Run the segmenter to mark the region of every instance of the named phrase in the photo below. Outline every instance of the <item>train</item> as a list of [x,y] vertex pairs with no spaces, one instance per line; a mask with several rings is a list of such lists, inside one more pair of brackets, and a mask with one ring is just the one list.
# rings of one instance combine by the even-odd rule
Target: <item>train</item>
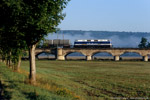
[[46,40],[46,44],[47,42],[49,47],[54,47],[69,48],[112,48],[112,44],[110,39],[81,39],[75,40],[73,45],[71,45],[71,43],[69,39],[55,39],[53,40]]

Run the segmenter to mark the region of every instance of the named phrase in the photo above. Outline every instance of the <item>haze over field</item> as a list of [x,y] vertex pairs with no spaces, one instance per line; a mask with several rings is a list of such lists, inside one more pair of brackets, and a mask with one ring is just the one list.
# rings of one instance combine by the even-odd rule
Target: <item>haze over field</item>
[[107,31],[89,31],[73,30],[64,30],[62,31],[61,31],[57,33],[49,34],[47,38],[50,39],[64,39],[62,38],[66,39],[70,39],[71,43],[73,44],[76,39],[111,39],[112,43],[114,47],[130,47],[134,48],[139,46],[138,45],[140,42],[142,37],[143,37],[147,38],[150,43],[150,31],[149,33],[147,32],[123,32]]

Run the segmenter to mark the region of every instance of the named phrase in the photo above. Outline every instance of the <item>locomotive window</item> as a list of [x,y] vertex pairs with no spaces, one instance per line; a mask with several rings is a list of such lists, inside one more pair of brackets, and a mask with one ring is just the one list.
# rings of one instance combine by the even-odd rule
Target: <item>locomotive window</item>
[[99,40],[94,40],[96,42]]
[[87,40],[89,42],[92,40]]

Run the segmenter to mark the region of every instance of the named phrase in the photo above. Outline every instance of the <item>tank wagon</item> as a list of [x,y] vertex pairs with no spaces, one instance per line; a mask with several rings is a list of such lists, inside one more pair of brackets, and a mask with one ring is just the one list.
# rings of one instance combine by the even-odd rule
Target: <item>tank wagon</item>
[[75,48],[111,48],[112,47],[111,40],[109,39],[100,39],[96,40],[75,40],[74,45]]
[[59,39],[54,39],[53,41],[52,39],[50,43],[49,41],[49,46],[52,47],[59,47],[70,48],[70,40],[68,39],[63,39],[65,40]]

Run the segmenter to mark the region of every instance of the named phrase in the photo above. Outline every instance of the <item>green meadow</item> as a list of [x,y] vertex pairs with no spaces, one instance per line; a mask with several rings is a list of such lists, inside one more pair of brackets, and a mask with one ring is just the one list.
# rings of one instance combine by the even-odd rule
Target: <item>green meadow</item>
[[140,99],[145,100],[149,98],[150,100],[150,62],[134,61],[117,61],[119,62],[111,61],[60,61],[43,60],[36,61],[37,71],[37,82],[35,86],[28,84],[29,65],[29,61],[22,61],[21,68],[19,72],[13,72],[11,68],[6,67],[3,63],[0,63],[0,95],[2,100],[102,100],[119,99],[117,100],[124,99]]

